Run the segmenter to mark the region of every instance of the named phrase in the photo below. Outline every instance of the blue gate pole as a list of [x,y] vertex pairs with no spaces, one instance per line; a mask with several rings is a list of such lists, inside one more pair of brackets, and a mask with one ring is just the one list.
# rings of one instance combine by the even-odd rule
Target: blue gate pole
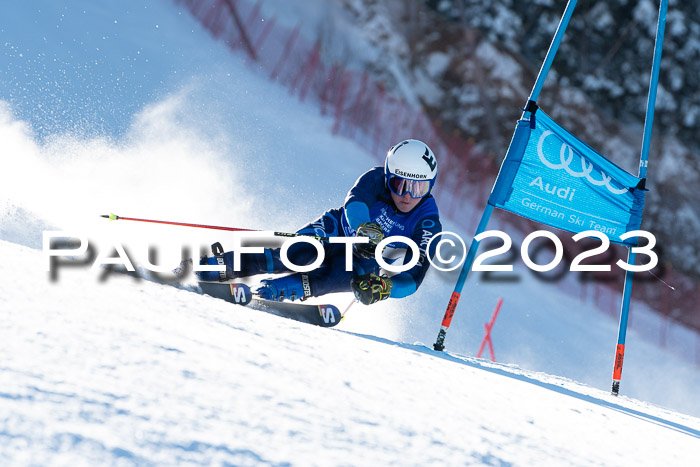
[[563,38],[564,34],[577,2],[577,0],[569,0],[556,31],[549,49],[540,70],[535,84],[533,87],[529,100],[535,103],[544,85],[545,80],[560,44]]
[[[530,102],[534,103],[538,97],[562,39],[576,4],[578,0],[569,0],[548,50],[525,109],[522,118],[526,118],[531,112]],[[453,292],[448,303],[434,347],[438,351],[444,350],[444,341],[453,316],[461,295],[463,287],[473,263],[480,241],[472,240],[468,253]],[[493,209],[492,204],[488,204],[484,210],[474,237],[485,231]],[[508,153],[505,158],[508,159]]]
[[[461,294],[463,287],[476,255],[480,242],[473,238],[465,262],[462,268],[453,292],[448,303],[434,347],[435,350],[440,351],[444,350],[444,341]],[[476,231],[475,237],[484,232],[494,207],[487,203]]]
[[[646,179],[649,152],[658,83],[667,9],[667,0],[662,0],[660,4],[650,83],[645,120],[638,179]],[[626,334],[627,330],[633,280],[633,271],[626,271],[618,334],[618,338],[614,362],[612,389],[612,394],[617,396],[619,392],[625,348]],[[628,251],[628,264],[634,265],[637,256],[631,247]]]

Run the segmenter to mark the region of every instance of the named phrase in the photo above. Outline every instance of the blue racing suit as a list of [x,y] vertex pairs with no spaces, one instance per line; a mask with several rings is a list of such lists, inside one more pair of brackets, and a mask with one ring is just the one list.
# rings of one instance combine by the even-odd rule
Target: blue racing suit
[[[419,247],[420,257],[415,267],[392,276],[393,285],[390,297],[402,298],[415,292],[421,283],[430,265],[427,256],[433,257],[435,253],[435,244],[427,251],[429,241],[442,230],[437,206],[434,198],[429,194],[422,199],[416,207],[409,212],[403,213],[397,209],[392,200],[385,181],[384,166],[371,169],[359,177],[348,193],[343,206],[326,212],[322,216],[298,230],[298,234],[308,234],[325,237],[355,236],[357,228],[363,223],[373,222],[379,225],[386,237],[395,236],[409,237]],[[353,271],[345,271],[346,244],[324,242],[325,260],[319,268],[307,273],[311,296],[321,296],[329,293],[351,291],[351,281],[355,276],[369,273],[380,274],[380,268],[376,260],[363,258],[353,255]],[[224,256],[228,278],[243,277],[264,273],[275,274],[289,271],[280,260],[280,249],[266,249],[260,254],[245,254],[241,256],[241,271],[233,271],[233,252],[226,252]],[[287,256],[290,261],[299,266],[311,264],[317,257],[317,249],[306,243],[297,243],[289,248]],[[412,259],[412,250],[402,242],[389,243],[383,254],[385,261],[391,264],[397,250],[406,249],[404,264]]]

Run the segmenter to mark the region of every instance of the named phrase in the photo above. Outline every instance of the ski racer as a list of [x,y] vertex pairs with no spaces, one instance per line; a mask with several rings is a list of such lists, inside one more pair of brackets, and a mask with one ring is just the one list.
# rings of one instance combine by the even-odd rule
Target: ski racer
[[[301,299],[336,292],[353,291],[357,300],[367,305],[389,298],[402,298],[414,293],[420,285],[430,265],[427,256],[434,257],[434,244],[427,250],[430,239],[442,230],[436,201],[431,193],[437,177],[437,161],[431,149],[423,142],[416,140],[405,140],[390,148],[383,167],[375,167],[361,175],[348,193],[343,206],[325,212],[321,217],[300,229],[297,234],[325,237],[350,236],[363,236],[369,239],[368,243],[353,244],[353,269],[346,272],[346,244],[324,242],[325,259],[320,267],[307,273],[295,273],[280,277],[261,281],[261,286],[256,292],[261,298],[270,300]],[[280,249],[265,248],[263,253],[241,254],[240,271],[234,271],[233,251],[219,251],[215,256],[201,259],[199,264],[226,264],[226,272],[196,272],[203,281],[223,281],[260,274],[277,274],[291,271],[280,260]],[[388,236],[409,237],[419,248],[420,258],[413,268],[390,277],[382,273],[374,255],[377,245]],[[312,264],[317,258],[317,250],[307,243],[297,243],[290,247],[287,254],[289,261],[300,266]],[[404,265],[412,259],[412,250],[399,242],[391,242],[382,253],[383,259],[390,264],[397,251],[405,251]]]

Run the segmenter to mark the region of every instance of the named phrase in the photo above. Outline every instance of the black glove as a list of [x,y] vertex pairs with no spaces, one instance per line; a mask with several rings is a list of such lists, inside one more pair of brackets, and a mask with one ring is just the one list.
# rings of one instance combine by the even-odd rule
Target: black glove
[[393,282],[390,278],[383,276],[378,276],[374,274],[365,274],[353,278],[351,285],[356,299],[365,305],[369,305],[385,299],[389,298],[393,284]]
[[384,234],[381,228],[378,224],[371,222],[361,224],[358,228],[356,234],[357,237],[365,237],[369,238],[369,243],[357,243],[353,245],[353,247],[355,254],[363,258],[374,258],[376,247],[384,238]]

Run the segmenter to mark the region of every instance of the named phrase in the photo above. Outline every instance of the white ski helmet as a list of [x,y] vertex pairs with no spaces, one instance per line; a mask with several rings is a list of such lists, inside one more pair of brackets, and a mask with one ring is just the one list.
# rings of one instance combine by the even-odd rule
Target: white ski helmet
[[437,176],[437,161],[431,149],[423,142],[411,139],[403,141],[393,146],[388,152],[385,163],[385,174],[387,187],[395,194],[399,196],[409,193],[412,198],[420,198],[427,195],[431,191]]

